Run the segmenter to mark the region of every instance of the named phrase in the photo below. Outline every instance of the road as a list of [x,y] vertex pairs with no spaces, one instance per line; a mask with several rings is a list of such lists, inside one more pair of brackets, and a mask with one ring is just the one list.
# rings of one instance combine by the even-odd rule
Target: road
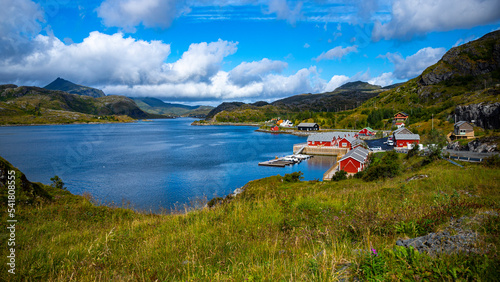
[[392,150],[393,150],[393,146],[391,146],[383,143],[386,142],[388,138],[387,137],[385,138],[370,140],[365,140],[365,141],[369,148],[376,147],[381,147],[383,151]]

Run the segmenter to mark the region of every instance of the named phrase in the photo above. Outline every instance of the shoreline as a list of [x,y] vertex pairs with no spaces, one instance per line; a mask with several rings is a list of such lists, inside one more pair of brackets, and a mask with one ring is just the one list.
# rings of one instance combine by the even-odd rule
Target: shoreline
[[33,124],[1,124],[0,127],[13,127],[20,126],[18,127],[25,126],[36,126],[55,125],[70,125],[79,124],[77,125],[86,124],[116,124],[131,123],[135,123],[139,121],[140,120],[134,120],[132,121],[112,122],[84,122],[64,123],[53,123]]

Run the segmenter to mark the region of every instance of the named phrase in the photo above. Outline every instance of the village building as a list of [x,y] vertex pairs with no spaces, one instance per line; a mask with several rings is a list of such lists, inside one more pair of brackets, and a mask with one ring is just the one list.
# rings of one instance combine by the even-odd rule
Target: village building
[[323,132],[325,133],[320,133],[309,135],[307,141],[307,146],[329,146],[341,148],[351,148],[353,143],[357,140],[357,135],[349,132]]
[[398,112],[398,113],[394,115],[393,121],[393,125],[397,127],[398,128],[404,127],[407,120],[409,116],[409,115],[403,112]]
[[347,172],[353,174],[364,170],[367,164],[368,157],[369,151],[362,147],[358,147],[352,150],[351,150],[340,159],[339,164],[339,169]]
[[316,123],[301,123],[297,126],[298,128],[298,130],[307,131],[315,131],[319,130],[319,125]]
[[405,147],[409,149],[414,145],[412,144],[419,144],[420,142],[420,137],[418,134],[414,134],[411,131],[404,127],[402,127],[393,132],[393,138],[394,146],[397,148],[403,148]]
[[377,133],[374,130],[369,127],[366,127],[364,128],[358,132],[358,135],[361,136],[373,136]]
[[271,131],[279,131],[279,127],[277,126],[275,126],[271,128]]
[[462,139],[470,139],[475,137],[474,132],[473,125],[470,123],[466,121],[460,121],[454,124],[454,130],[450,137],[451,140]]

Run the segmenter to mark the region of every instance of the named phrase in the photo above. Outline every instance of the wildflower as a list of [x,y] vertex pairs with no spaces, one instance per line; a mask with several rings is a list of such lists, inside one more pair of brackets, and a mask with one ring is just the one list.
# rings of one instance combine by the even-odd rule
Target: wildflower
[[378,254],[375,248],[371,248],[372,251],[375,256],[378,256]]

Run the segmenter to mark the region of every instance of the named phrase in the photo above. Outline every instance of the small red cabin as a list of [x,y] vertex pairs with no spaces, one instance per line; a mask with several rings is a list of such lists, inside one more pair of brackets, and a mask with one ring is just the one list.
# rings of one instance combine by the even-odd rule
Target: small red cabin
[[271,131],[279,131],[279,127],[277,126],[275,126],[271,128]]
[[365,128],[359,131],[358,134],[358,135],[363,136],[372,136],[376,134],[376,132],[372,129],[369,127],[365,127]]
[[339,162],[339,169],[347,172],[348,173],[356,173],[363,170],[366,166],[369,153],[369,151],[361,147],[358,147],[346,153]]
[[420,138],[421,137],[417,134],[396,134],[395,137],[395,144],[397,148],[409,147],[407,146],[410,144],[419,144]]

